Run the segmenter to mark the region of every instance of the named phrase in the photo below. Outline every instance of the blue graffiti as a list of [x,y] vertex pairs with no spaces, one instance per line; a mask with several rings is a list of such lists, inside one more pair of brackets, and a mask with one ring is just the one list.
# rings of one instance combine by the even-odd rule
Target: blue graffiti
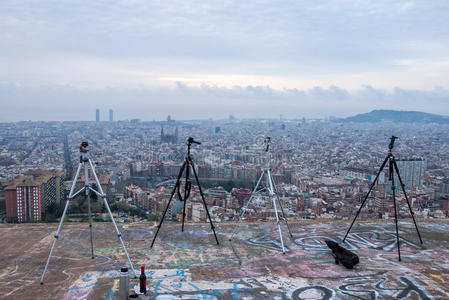
[[232,300],[238,300],[237,293],[237,284],[239,283],[233,283],[233,289],[232,296]]
[[108,295],[107,296],[105,299],[106,300],[112,300],[114,295],[115,295],[115,292],[111,290],[112,291],[108,291]]
[[[207,295],[208,297],[208,295],[204,293],[201,289],[192,283],[189,283],[189,285],[195,288],[201,295],[203,299],[204,300],[208,300]],[[214,296],[219,293],[217,292],[219,291],[213,291],[212,295],[210,295],[209,299],[212,300],[213,300]]]

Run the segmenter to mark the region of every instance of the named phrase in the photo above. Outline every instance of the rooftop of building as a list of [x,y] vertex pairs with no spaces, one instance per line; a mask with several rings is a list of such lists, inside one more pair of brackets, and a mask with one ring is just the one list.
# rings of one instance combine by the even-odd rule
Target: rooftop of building
[[[156,223],[119,223],[123,237],[136,271],[140,270],[140,265],[145,265],[147,272],[149,292],[147,299],[350,299],[447,299],[449,295],[449,225],[448,221],[419,220],[418,224],[424,243],[420,245],[412,220],[399,220],[402,262],[398,261],[394,224],[392,220],[361,221],[356,223],[348,237],[345,247],[359,255],[360,263],[352,270],[336,265],[330,251],[324,243],[325,238],[340,242],[350,222],[317,220],[291,222],[293,238],[289,238],[287,228],[283,225],[282,230],[287,253],[282,255],[277,228],[273,222],[253,223],[243,223],[232,243],[228,241],[235,224],[215,224],[220,245],[216,245],[209,224],[199,224],[187,223],[183,233],[180,223],[164,222],[153,249],[149,247],[157,227]],[[0,257],[4,268],[1,275],[0,291],[3,296],[13,299],[118,299],[118,271],[127,261],[111,223],[94,223],[95,260],[90,259],[89,231],[87,223],[65,223],[61,232],[43,286],[38,283],[58,224],[40,224],[0,225],[2,239]],[[137,280],[131,278],[131,284],[137,284]]]
[[6,190],[16,189],[17,186],[39,186],[46,182],[53,177],[57,176],[61,176],[65,173],[63,171],[54,169],[48,170],[50,169],[36,169],[34,170],[30,170],[23,172],[24,175],[18,176],[11,180],[7,182],[5,189]]

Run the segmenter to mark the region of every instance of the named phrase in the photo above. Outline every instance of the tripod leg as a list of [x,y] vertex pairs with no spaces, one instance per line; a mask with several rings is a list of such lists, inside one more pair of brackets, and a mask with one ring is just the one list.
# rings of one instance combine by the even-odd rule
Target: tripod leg
[[113,216],[107,201],[106,197],[103,197],[103,200],[106,207],[109,215],[116,231],[118,237],[121,243],[123,249],[126,255],[127,259],[129,263],[135,278],[137,278],[137,275],[134,269],[133,265],[131,261],[127,250],[124,243],[121,232],[119,230]]
[[92,162],[90,158],[89,157],[88,161],[93,175],[96,183],[101,195],[102,195],[104,203],[107,209],[109,215],[113,224],[124,251],[126,255],[131,268],[136,279],[138,277],[137,276],[132,263],[131,261],[120,232],[115,221],[109,206],[106,198],[105,193],[104,193],[99,180],[96,174],[95,169]]
[[397,175],[400,182],[401,187],[408,205],[409,210],[413,220],[415,227],[416,230],[421,244],[423,244],[420,233],[418,229],[417,225],[411,205],[405,190],[405,185],[404,185],[400,175],[399,170],[395,159],[393,156],[393,164]]
[[182,232],[184,232],[185,214],[186,215],[185,211],[186,205],[186,200],[184,200],[183,207],[182,223]]
[[277,223],[278,230],[280,238],[282,249],[283,254],[285,254],[285,249],[282,234],[280,225],[280,221],[278,213],[276,203],[276,199],[273,184],[271,177],[270,171],[268,168],[267,173],[267,180],[269,188],[269,193],[271,198],[272,198],[274,210],[275,210],[275,214]]
[[285,250],[284,245],[282,234],[280,226],[280,222],[276,205],[276,200],[273,194],[272,196],[273,204],[275,212],[277,223],[279,233],[280,237],[280,238],[282,249],[283,254],[285,254]]
[[[393,175],[391,176],[392,188],[392,195],[394,207],[395,220],[396,234],[397,243],[398,253],[398,260],[401,261],[400,248],[399,236],[398,229],[398,219],[396,203],[395,190],[394,175],[393,173],[389,173]],[[390,159],[390,172],[393,172],[393,161],[394,160]]]
[[281,201],[276,187],[270,170],[268,170],[269,174],[270,177],[273,184],[274,192],[278,201],[280,208],[281,208],[282,216],[286,224],[291,238],[293,238],[293,236],[288,222],[287,217],[283,208],[282,202]]
[[88,209],[89,225],[90,233],[91,253],[91,258],[94,259],[93,240],[92,227],[92,223],[91,204],[91,200],[89,194],[90,193],[89,186],[88,163],[85,163],[85,199],[87,199],[88,205]]
[[185,185],[183,206],[182,225],[182,232],[184,231],[184,227],[185,217],[186,213],[185,212],[187,199],[190,192],[190,184],[189,180],[190,170],[190,165],[188,161],[187,160],[186,166]]
[[372,184],[371,185],[369,190],[365,197],[352,222],[342,241],[344,243],[347,236],[352,228],[352,227],[355,222],[365,203],[368,197],[375,185],[381,173],[390,157],[390,153],[385,159],[380,168]]
[[[42,286],[44,278],[44,277],[48,267],[56,242],[59,236],[60,231],[62,227],[63,222],[68,208],[69,204],[70,201],[67,198],[66,203],[65,208],[64,208],[62,216],[55,235],[54,234],[54,239],[48,258],[43,272],[41,278],[40,283]],[[77,180],[73,181],[76,182],[76,181]]]
[[86,189],[86,195],[88,202],[88,207],[89,223],[90,233],[91,251],[91,258],[94,259],[93,238],[92,229],[92,221],[91,204],[91,199],[89,195],[88,196],[89,191],[90,190]]
[[186,162],[184,162],[182,166],[178,175],[176,183],[171,193],[169,200],[162,216],[155,235],[152,241],[150,248],[152,248],[157,237],[159,231],[162,225],[164,219],[169,207],[173,197],[176,190],[180,184],[180,179],[183,173],[184,169],[186,165]]
[[193,161],[192,162],[189,156],[190,163],[196,180],[204,206],[206,210],[207,216],[209,220],[217,245],[219,245],[219,243],[215,230],[213,223],[211,219],[205,198],[201,188],[200,183],[198,178],[197,173],[195,169]]
[[244,215],[245,214],[250,203],[253,198],[253,195],[257,190],[262,179],[264,175],[264,170],[257,182],[255,187],[252,192],[250,197],[247,202],[244,208],[239,217],[239,218],[238,222],[233,231],[230,238],[228,239],[231,241],[235,234],[240,224],[243,219]]
[[82,164],[81,162],[80,162],[77,169],[74,179],[72,183],[72,184],[69,194],[68,199],[72,199],[74,190],[76,185],[77,180],[81,170]]

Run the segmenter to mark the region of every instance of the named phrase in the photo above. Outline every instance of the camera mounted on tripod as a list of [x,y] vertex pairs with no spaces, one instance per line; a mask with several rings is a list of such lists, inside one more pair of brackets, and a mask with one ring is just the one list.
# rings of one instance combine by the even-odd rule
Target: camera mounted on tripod
[[344,243],[354,223],[359,215],[371,192],[375,186],[387,163],[389,168],[388,172],[389,176],[388,180],[391,182],[391,197],[393,201],[394,213],[396,232],[396,243],[398,251],[398,260],[401,261],[400,245],[400,241],[398,225],[398,211],[396,203],[396,192],[395,179],[394,172],[399,180],[399,187],[401,188],[409,209],[418,236],[421,244],[423,243],[421,237],[414,215],[414,213],[405,188],[405,185],[401,177],[397,163],[394,155],[392,152],[395,140],[399,138],[393,135],[390,137],[389,151],[382,164],[375,178],[371,183],[368,193],[365,195],[364,199],[358,209],[357,212],[342,241]]
[[393,135],[392,135],[390,139],[389,150],[391,151],[393,149],[395,140],[399,138],[397,137]]
[[88,148],[88,143],[87,141],[83,141],[80,146],[80,163],[89,161],[88,160],[88,158],[86,156],[88,151],[87,146]]
[[[184,190],[184,197],[182,197],[180,189],[180,184],[177,185],[176,192],[178,196],[178,199],[182,202],[184,202],[189,198],[191,190],[191,183],[188,175],[190,170],[191,169],[187,170],[185,183]],[[201,143],[197,141],[195,141],[193,137],[189,137],[187,141],[187,145],[188,147],[186,161],[191,162],[190,152],[190,148],[192,144],[196,144],[200,145]],[[190,168],[190,164],[186,166],[186,168]]]
[[[156,239],[172,200],[176,192],[179,202],[183,202],[182,217],[182,227],[181,231],[184,232],[184,224],[186,213],[186,203],[190,195],[192,187],[192,183],[190,180],[190,172],[192,172],[196,181],[197,187],[203,203],[208,218],[217,244],[218,245],[219,243],[209,211],[206,203],[204,194],[201,188],[197,173],[195,168],[194,163],[190,155],[190,148],[193,143],[199,145],[202,143],[195,141],[193,137],[189,137],[187,140],[187,154],[183,163],[181,166],[180,170],[166,207],[163,213],[150,247],[152,248]],[[185,182],[184,187],[182,192],[181,190],[181,178],[185,173]]]
[[264,138],[265,152],[268,152],[269,151],[269,147],[271,143],[271,138],[267,136]]
[[80,148],[80,152],[83,153],[87,153],[88,151],[87,146],[88,148],[88,143],[89,142],[85,141],[81,143]]
[[193,137],[189,137],[188,140],[187,145],[190,146],[192,145],[192,143],[200,145],[201,143],[202,142],[195,141]]

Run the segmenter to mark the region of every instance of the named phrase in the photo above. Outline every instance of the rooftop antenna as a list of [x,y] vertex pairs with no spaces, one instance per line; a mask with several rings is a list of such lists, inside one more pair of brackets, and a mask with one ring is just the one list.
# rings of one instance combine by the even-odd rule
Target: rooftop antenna
[[393,135],[390,139],[389,150],[387,156],[381,166],[370,188],[358,210],[355,217],[352,222],[342,241],[344,242],[365,203],[368,197],[375,185],[387,162],[389,163],[389,181],[391,181],[392,195],[393,202],[394,206],[394,215],[395,219],[396,235],[398,254],[398,260],[401,261],[400,246],[398,228],[398,222],[396,200],[394,176],[395,171],[398,178],[403,192],[408,205],[409,210],[411,215],[421,244],[423,244],[420,233],[417,226],[409,199],[405,190],[405,186],[400,176],[399,169],[397,165],[396,160],[392,152],[394,146],[395,140],[399,138]]
[[[241,222],[244,218],[244,216],[248,209],[248,207],[251,202],[255,197],[255,195],[264,192],[270,197],[273,202],[273,206],[275,213],[280,240],[283,254],[286,252],[284,245],[280,223],[280,219],[284,220],[287,226],[288,231],[291,238],[293,238],[287,219],[287,217],[284,210],[277,190],[271,173],[271,165],[270,167],[271,159],[270,152],[271,138],[266,135],[263,139],[263,148],[265,152],[267,157],[266,162],[266,166],[263,168],[261,176],[260,176],[252,193],[241,213],[238,222],[231,235],[228,241],[232,241],[232,240],[238,229]],[[276,201],[278,202],[280,209],[281,207],[282,216],[279,216]],[[266,182],[263,188],[261,183],[264,176]],[[257,137],[256,143],[261,143],[262,139]]]
[[[93,162],[92,161],[88,154],[88,142],[82,142],[80,148],[80,159],[77,171],[72,184],[69,195],[66,202],[54,239],[40,282],[41,286],[44,282],[44,277],[49,265],[50,261],[52,255],[63,224],[68,207],[71,200],[83,191],[85,192],[85,197],[88,201],[89,226],[90,230],[91,254],[91,258],[94,259],[94,254],[92,230],[92,224],[91,203],[89,193],[91,191],[103,198],[104,203],[110,217],[127,258],[130,266],[135,278],[138,278],[135,272],[131,261],[120,232],[114,219],[107,200],[106,195],[103,191],[99,180],[96,174]],[[84,168],[84,185],[81,189],[74,193],[75,187],[82,168]],[[89,167],[93,176],[98,189],[98,191],[91,187],[89,179]]]

